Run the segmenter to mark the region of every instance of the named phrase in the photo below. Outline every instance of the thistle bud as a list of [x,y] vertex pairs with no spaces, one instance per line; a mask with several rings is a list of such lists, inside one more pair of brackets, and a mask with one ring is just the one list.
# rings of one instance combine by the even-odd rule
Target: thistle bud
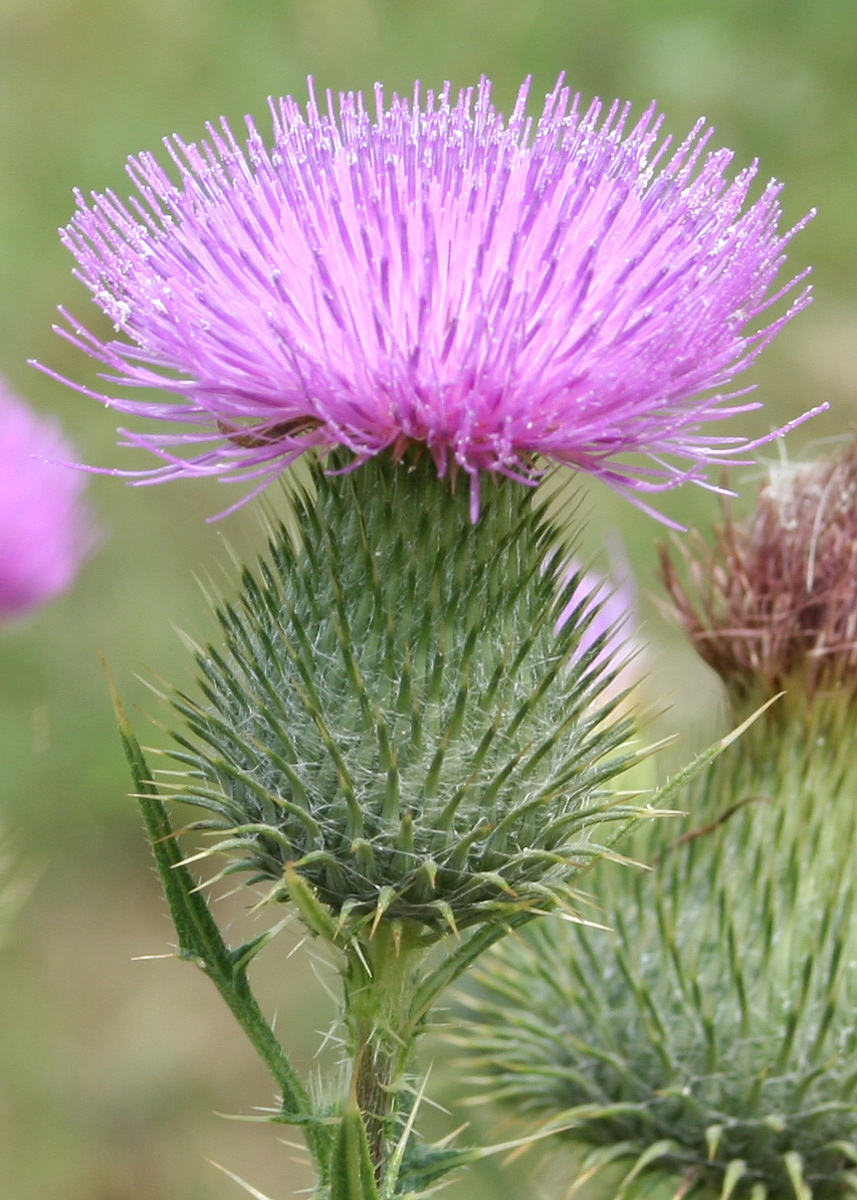
[[720,806],[721,819],[698,824],[655,850],[649,837],[649,872],[599,866],[586,882],[591,885],[590,927],[547,920],[493,951],[476,971],[477,988],[466,1001],[470,1021],[460,1034],[479,1094],[512,1108],[527,1129],[556,1130],[574,1165],[566,1157],[567,1185],[588,1177],[591,1200],[691,1193],[697,1200],[831,1198],[853,1195],[857,1157],[857,915],[852,853],[857,835],[857,769],[847,766],[848,746],[826,761],[823,749],[811,774],[797,762],[775,792],[761,791],[754,755],[740,757],[740,739],[728,767],[707,785],[710,808]]

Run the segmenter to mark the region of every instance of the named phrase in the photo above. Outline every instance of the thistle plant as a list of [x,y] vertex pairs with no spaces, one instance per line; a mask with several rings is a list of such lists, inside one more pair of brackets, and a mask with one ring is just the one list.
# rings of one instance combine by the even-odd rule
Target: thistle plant
[[576,1180],[595,1177],[594,1194],[786,1197],[836,1197],[852,1194],[857,1180],[857,931],[853,863],[857,769],[850,740],[855,717],[855,496],[857,456],[853,447],[831,462],[776,468],[761,492],[755,513],[742,523],[727,513],[711,547],[698,537],[663,558],[665,582],[678,612],[704,658],[721,673],[739,719],[765,701],[769,706],[691,786],[685,800],[690,828],[678,835],[651,828],[635,847],[651,869],[645,872],[598,870],[592,878],[597,917],[612,931],[544,925],[526,940],[511,941],[483,972],[465,1044],[480,1065],[490,1093],[565,1131],[577,1157]]
[[[597,658],[605,637],[572,662],[592,613],[573,612],[557,633],[557,568],[544,564],[554,538],[544,516],[517,483],[500,479],[484,498],[480,521],[470,523],[468,497],[438,486],[429,461],[414,467],[379,461],[343,478],[319,475],[317,496],[299,501],[301,545],[279,530],[257,572],[244,571],[239,599],[218,609],[223,645],[199,650],[203,699],[176,696],[175,706],[186,722],[175,756],[188,772],[175,794],[207,812],[195,827],[215,834],[213,849],[229,856],[224,872],[247,871],[272,900],[291,900],[312,932],[333,947],[343,975],[345,1036],[354,1064],[352,1085],[366,1119],[370,1151],[381,1163],[383,1147],[400,1137],[413,1043],[439,988],[507,927],[573,899],[568,884],[602,849],[589,831],[637,815],[609,794],[608,783],[638,757],[628,748],[631,720],[609,720],[613,706],[597,701],[610,676]],[[560,599],[578,584],[573,575]]]
[[[100,395],[115,410],[156,420],[159,432],[121,431],[124,443],[149,448],[162,462],[135,482],[204,475],[262,486],[306,454],[311,483],[295,492],[295,529],[273,528],[267,555],[242,571],[237,595],[218,604],[219,642],[195,647],[200,693],[172,695],[177,772],[154,776],[124,716],[122,732],[183,956],[205,969],[268,1066],[282,1094],[273,1119],[301,1126],[317,1173],[319,1199],[360,1200],[422,1196],[481,1151],[423,1145],[415,1129],[421,1084],[414,1072],[414,1046],[441,991],[506,932],[576,903],[575,882],[647,808],[614,783],[642,754],[614,683],[625,658],[579,570],[567,566],[580,516],[573,500],[558,509],[539,485],[550,463],[597,475],[635,500],[688,480],[704,484],[709,464],[753,448],[737,435],[702,438],[701,425],[753,407],[720,391],[808,299],[808,290],[775,283],[792,232],[780,233],[776,182],[746,206],[755,167],[727,179],[728,151],[704,153],[711,133],[698,125],[672,153],[651,108],[629,129],[629,107],[581,109],[560,80],[535,127],[525,115],[526,85],[508,122],[494,110],[486,80],[475,90],[386,101],[379,88],[374,119],[358,94],[320,111],[311,89],[305,116],[291,97],[272,104],[273,148],[250,123],[243,149],[223,121],[199,146],[168,140],[172,175],[147,154],[129,162],[137,197],[83,196],[64,236],[96,304],[117,327],[106,341],[67,316],[62,334],[103,362],[110,385],[167,391],[167,400]],[[342,979],[341,1034],[347,1068],[315,1095],[299,1079],[253,996],[246,969],[277,927],[241,947],[227,948],[172,830],[166,803],[177,797],[201,810],[195,828],[224,875],[242,874],[272,906],[282,901],[329,950]],[[759,317],[790,290],[792,306],[765,324]],[[681,778],[649,802],[668,802]]]

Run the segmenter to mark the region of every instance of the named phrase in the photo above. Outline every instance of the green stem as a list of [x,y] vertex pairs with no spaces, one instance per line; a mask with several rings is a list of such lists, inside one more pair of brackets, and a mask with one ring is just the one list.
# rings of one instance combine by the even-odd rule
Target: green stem
[[389,922],[381,920],[371,934],[361,938],[346,950],[343,973],[345,1018],[353,1064],[351,1091],[362,1116],[377,1182],[381,1183],[390,1150],[399,1136],[399,1099],[413,1055],[418,1030],[410,1019],[410,1003],[417,984],[419,963],[427,952],[418,928],[411,928],[407,922]]

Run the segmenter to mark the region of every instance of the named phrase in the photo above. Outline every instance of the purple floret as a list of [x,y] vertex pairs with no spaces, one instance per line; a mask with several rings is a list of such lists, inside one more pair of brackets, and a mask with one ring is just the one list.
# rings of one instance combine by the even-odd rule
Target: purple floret
[[[532,483],[544,458],[599,476],[632,497],[705,478],[706,467],[757,445],[739,436],[703,436],[701,426],[759,406],[722,391],[809,298],[809,289],[774,285],[794,229],[780,234],[779,182],[771,181],[751,205],[747,200],[756,164],[729,178],[730,150],[707,151],[711,131],[700,122],[674,151],[653,105],[629,126],[630,106],[594,100],[584,112],[560,79],[535,124],[525,114],[526,82],[508,121],[492,107],[488,80],[475,89],[386,100],[377,86],[374,118],[359,93],[343,95],[320,112],[311,87],[305,115],[291,96],[272,103],[274,145],[268,149],[249,117],[247,145],[240,146],[224,120],[199,145],[168,139],[171,173],[146,153],[128,162],[137,195],[124,205],[113,193],[78,199],[78,211],[63,236],[96,303],[115,325],[118,337],[106,341],[69,320],[64,335],[106,365],[109,385],[163,389],[174,397],[164,402],[100,396],[121,412],[188,427],[165,434],[122,431],[125,445],[145,446],[163,460],[146,479],[204,474],[266,481],[308,448],[346,447],[360,463],[386,449],[401,457],[413,445],[427,447],[440,474],[466,472],[477,508],[479,474],[496,471]],[[791,306],[772,319],[762,314],[791,290]]]
[[0,620],[18,615],[61,593],[73,580],[92,543],[92,528],[82,498],[87,479],[80,472],[62,464],[73,458],[73,452],[54,422],[37,416],[0,386]]

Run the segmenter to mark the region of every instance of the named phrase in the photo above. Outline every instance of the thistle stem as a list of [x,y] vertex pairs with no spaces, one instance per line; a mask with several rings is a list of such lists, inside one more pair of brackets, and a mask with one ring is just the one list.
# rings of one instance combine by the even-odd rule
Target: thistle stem
[[362,1116],[377,1181],[381,1182],[390,1147],[398,1138],[399,1099],[419,1031],[410,1020],[410,1003],[418,981],[418,967],[426,952],[426,946],[418,928],[410,928],[409,923],[380,921],[372,933],[353,943],[346,952],[343,974],[346,1022],[353,1065],[351,1091]]

